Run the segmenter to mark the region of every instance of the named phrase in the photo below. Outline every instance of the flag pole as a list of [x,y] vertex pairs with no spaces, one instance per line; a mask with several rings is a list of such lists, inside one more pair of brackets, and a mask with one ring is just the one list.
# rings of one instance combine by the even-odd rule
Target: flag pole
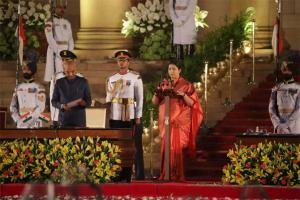
[[277,26],[277,30],[276,39],[277,37],[276,44],[276,55],[275,59],[276,69],[276,82],[280,81],[279,80],[280,63],[279,63],[280,43],[280,34],[281,18],[281,5],[282,1],[280,0],[276,0],[277,4],[277,16],[276,20]]
[[18,86],[19,82],[19,73],[20,63],[21,65],[20,60],[19,56],[20,56],[19,52],[20,44],[19,37],[20,39],[20,27],[21,13],[20,4],[20,0],[18,2],[18,18],[17,33],[16,51],[17,51],[16,70],[16,87]]
[[[56,4],[55,0],[50,0],[51,10],[51,14],[52,30],[53,38],[55,38],[55,32],[54,19]],[[55,63],[56,59],[56,52],[53,51],[53,60],[54,76],[54,84],[56,81],[56,61]]]

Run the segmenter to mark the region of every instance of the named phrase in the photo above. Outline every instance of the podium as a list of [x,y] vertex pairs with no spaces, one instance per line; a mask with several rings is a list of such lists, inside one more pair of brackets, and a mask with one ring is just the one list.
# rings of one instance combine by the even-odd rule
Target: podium
[[165,170],[164,179],[166,181],[170,181],[170,142],[171,144],[170,137],[170,98],[169,94],[166,94],[165,99],[165,118],[164,122],[165,130],[165,134],[164,136],[165,138],[164,143],[165,141],[164,161],[164,166]]
[[163,180],[168,181],[172,180],[171,179],[170,174],[170,148],[171,144],[170,127],[170,98],[176,95],[173,89],[173,83],[174,82],[165,80],[159,85],[159,89],[156,90],[157,94],[158,92],[160,96],[164,96],[165,104],[164,126],[165,133],[164,134],[164,175]]

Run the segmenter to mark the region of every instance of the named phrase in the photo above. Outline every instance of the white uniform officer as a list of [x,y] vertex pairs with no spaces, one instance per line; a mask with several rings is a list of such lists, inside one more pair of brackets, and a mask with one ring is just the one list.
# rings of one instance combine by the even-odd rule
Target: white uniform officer
[[10,111],[13,119],[16,123],[18,128],[36,128],[41,127],[42,121],[50,121],[42,112],[44,111],[46,98],[45,92],[45,88],[40,84],[34,81],[33,76],[36,71],[36,62],[30,62],[22,67],[23,76],[25,80],[25,82],[18,85],[15,90],[12,99],[10,106]]
[[179,59],[183,59],[183,45],[186,45],[187,49],[187,55],[191,55],[192,54],[194,50],[194,46],[192,45],[196,43],[197,35],[196,26],[195,24],[194,11],[197,4],[197,0],[169,0],[169,6],[170,16],[172,20],[173,24],[173,42],[176,46],[176,52],[178,60]]
[[130,57],[128,51],[120,51],[116,53],[116,57],[120,68],[119,72],[115,73],[107,79],[107,89],[106,102],[111,103],[110,124],[112,127],[121,125],[123,123],[128,124],[131,120],[135,120],[135,124],[136,123],[140,124],[140,118],[142,117],[143,99],[143,84],[140,75],[136,72],[128,69],[129,65],[129,59]]
[[[64,11],[66,7],[66,1],[60,0],[56,0],[55,14],[52,21],[47,22],[45,28],[45,33],[48,44],[46,64],[44,79],[47,82],[51,81],[50,86],[50,93],[49,91],[50,103],[51,101],[54,87],[56,80],[64,77],[63,72],[63,67],[61,58],[59,54],[62,50],[68,50],[72,51],[74,48],[74,41],[73,39],[71,25],[69,21],[63,18]],[[59,112],[50,104],[51,118],[53,121],[57,121]]]
[[[111,76],[107,79],[106,94],[106,102],[110,104],[111,109],[110,112],[110,128],[135,128],[134,138],[136,151],[135,160],[135,178],[140,180],[144,179],[144,165],[143,160],[142,137],[142,126],[141,121],[143,106],[143,84],[140,75],[136,72],[129,69],[130,60],[131,56],[128,51],[119,51],[115,53],[115,57],[117,60],[119,68],[119,71]],[[123,169],[120,175],[120,179],[126,179],[129,183],[131,176],[131,168],[123,168]]]
[[281,70],[283,77],[283,82],[275,86],[272,90],[269,105],[269,111],[271,120],[273,124],[275,133],[285,134],[289,133],[300,134],[300,85],[294,81],[293,76],[293,68],[296,68],[292,62],[283,61]]

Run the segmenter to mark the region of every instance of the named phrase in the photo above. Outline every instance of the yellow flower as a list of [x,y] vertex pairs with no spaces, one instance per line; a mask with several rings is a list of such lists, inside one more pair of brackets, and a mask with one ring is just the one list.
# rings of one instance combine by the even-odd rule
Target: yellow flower
[[107,157],[105,153],[103,152],[102,151],[100,160],[105,162],[106,160],[107,162]]
[[68,146],[64,145],[66,146],[61,147],[61,152],[65,154],[66,154],[70,151],[69,150]]
[[45,168],[44,173],[46,174],[50,174],[51,173],[51,169],[49,169],[46,165]]
[[94,144],[93,138],[92,137],[88,137],[87,139],[90,144]]

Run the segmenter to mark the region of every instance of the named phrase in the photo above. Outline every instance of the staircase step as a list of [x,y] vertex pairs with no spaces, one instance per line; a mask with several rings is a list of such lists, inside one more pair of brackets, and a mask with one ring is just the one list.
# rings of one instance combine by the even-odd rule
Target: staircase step
[[275,79],[274,81],[272,80],[273,81],[268,81],[264,82],[259,85],[259,88],[256,89],[267,89],[271,90],[274,86],[276,83]]
[[219,160],[203,159],[192,160],[188,161],[187,159],[186,164],[188,164],[192,166],[188,168],[191,170],[200,169],[216,168],[220,169],[221,168],[229,162],[230,160],[225,156],[224,158]]
[[240,118],[245,119],[254,119],[252,118],[259,119],[265,119],[270,117],[268,111],[244,111],[238,110],[240,111],[233,111],[228,113],[227,117],[233,118],[233,119],[235,118],[242,119]]
[[[215,132],[223,134],[241,134],[247,131],[248,130],[255,130],[255,127],[257,126],[237,126],[239,125],[233,126],[224,126],[226,125],[218,126],[218,125],[212,130]],[[269,132],[273,132],[273,126],[260,126],[260,129],[265,130]]]
[[199,143],[211,144],[212,142],[213,144],[220,143],[232,143],[236,141],[236,136],[234,135],[204,135],[199,138]]
[[268,102],[270,97],[270,94],[268,93],[263,93],[259,95],[257,94],[252,93],[254,94],[251,94],[243,99],[243,102]]
[[222,125],[229,126],[272,126],[272,123],[269,118],[263,119],[235,119],[225,118],[223,121],[218,124],[218,126],[224,126]]
[[250,110],[254,111],[252,110],[259,111],[268,111],[268,107],[269,103],[267,102],[242,102],[240,103],[236,105],[235,105],[234,109],[239,110],[237,109],[242,110]]
[[188,177],[193,177],[193,179],[211,179],[221,180],[222,174],[223,176],[222,168],[218,167],[219,168],[211,168],[193,169],[194,170],[190,169],[186,170],[185,174],[187,178]]
[[[202,149],[200,150],[212,152],[219,151],[226,151],[234,147],[233,142],[231,143],[218,143],[220,144],[214,143],[203,143],[199,144],[200,146],[198,147]],[[232,135],[234,134],[229,134]],[[216,132],[215,130],[214,132]]]
[[[216,161],[217,160],[223,160],[227,158],[227,156],[228,150],[209,151],[201,150],[197,150],[196,155],[197,159],[208,159]],[[192,159],[194,159],[193,157]]]
[[262,85],[264,86],[259,86],[261,87],[257,88],[252,89],[248,96],[252,95],[259,96],[257,95],[262,95],[269,96],[271,93],[271,87],[267,87],[266,85]]

